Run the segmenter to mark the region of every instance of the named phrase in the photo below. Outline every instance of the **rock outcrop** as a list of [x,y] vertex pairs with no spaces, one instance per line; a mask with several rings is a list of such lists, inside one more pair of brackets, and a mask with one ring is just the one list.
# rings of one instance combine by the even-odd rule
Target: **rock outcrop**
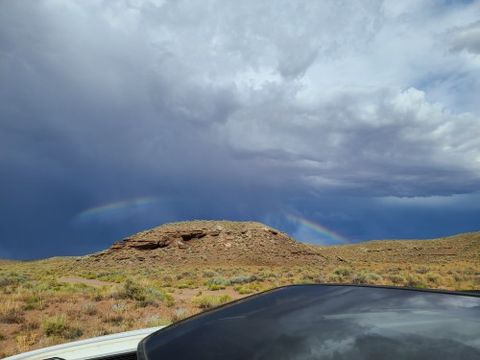
[[314,264],[320,264],[325,260],[318,250],[296,241],[284,233],[260,223],[254,222],[206,221],[192,221],[190,222],[170,223],[132,235],[114,244],[106,251],[90,256],[88,260],[98,261],[109,258],[119,262],[126,261],[138,261],[159,264],[199,264],[214,265],[218,264],[241,265],[255,265]]

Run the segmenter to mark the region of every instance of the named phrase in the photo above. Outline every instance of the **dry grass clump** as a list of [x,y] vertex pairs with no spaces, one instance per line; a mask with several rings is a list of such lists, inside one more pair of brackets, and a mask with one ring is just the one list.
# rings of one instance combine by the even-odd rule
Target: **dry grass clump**
[[198,306],[199,308],[204,309],[209,309],[226,303],[232,300],[232,298],[228,295],[201,295],[192,299],[192,303]]
[[28,334],[18,335],[15,338],[16,348],[18,352],[24,352],[30,349],[31,346],[35,344],[38,340],[38,335],[34,333],[26,333]]
[[66,339],[75,339],[79,337],[83,334],[82,330],[76,327],[72,327],[68,324],[66,316],[62,314],[49,317],[45,317],[42,321],[42,329],[44,333],[47,337],[54,337],[52,336],[60,337]]
[[97,305],[93,303],[86,303],[82,305],[82,312],[87,315],[89,316],[93,316],[97,314],[98,310],[97,309]]
[[8,300],[4,302],[0,308],[0,323],[11,324],[20,324],[25,321],[23,313],[21,307],[17,301]]
[[171,320],[172,323],[177,322],[186,318],[190,316],[191,314],[188,309],[181,307],[175,309],[172,315]]
[[152,316],[148,316],[144,319],[144,323],[145,327],[154,327],[165,326],[169,324],[171,322],[168,320],[163,318],[158,315],[150,315]]

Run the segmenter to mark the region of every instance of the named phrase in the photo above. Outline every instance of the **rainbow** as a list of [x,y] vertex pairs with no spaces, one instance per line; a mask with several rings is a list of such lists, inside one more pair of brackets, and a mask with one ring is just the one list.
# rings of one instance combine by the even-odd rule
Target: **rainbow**
[[137,198],[127,199],[98,206],[86,209],[78,214],[74,219],[81,222],[84,221],[88,221],[98,219],[106,219],[112,217],[118,216],[128,211],[134,211],[150,206],[155,203],[159,200],[155,197],[139,197]]
[[291,221],[306,227],[314,231],[322,236],[340,243],[350,243],[347,239],[341,235],[319,224],[304,218],[291,214],[287,214],[286,217]]

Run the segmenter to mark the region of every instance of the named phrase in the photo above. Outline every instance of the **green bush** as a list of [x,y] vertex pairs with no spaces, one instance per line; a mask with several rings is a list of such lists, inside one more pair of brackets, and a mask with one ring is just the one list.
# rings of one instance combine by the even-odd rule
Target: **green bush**
[[129,299],[137,301],[145,301],[146,297],[145,292],[145,290],[139,286],[135,284],[129,278],[124,284],[122,289],[121,289],[117,291],[112,294],[112,297],[116,299]]

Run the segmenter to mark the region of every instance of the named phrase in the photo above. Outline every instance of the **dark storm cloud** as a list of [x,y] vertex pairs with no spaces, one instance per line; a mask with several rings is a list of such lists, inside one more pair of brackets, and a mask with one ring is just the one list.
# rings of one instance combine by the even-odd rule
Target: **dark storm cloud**
[[[437,9],[433,18],[428,6],[408,9],[390,2],[370,1],[360,5],[331,2],[298,5],[286,2],[273,7],[267,2],[166,2],[13,1],[0,3],[0,197],[0,256],[29,257],[100,250],[118,237],[165,221],[198,218],[264,219],[287,229],[297,225],[285,222],[284,214],[291,212],[340,228],[353,239],[372,236],[372,222],[359,215],[373,198],[447,196],[480,190],[479,117],[471,104],[449,108],[442,103],[443,90],[414,88],[427,64],[432,77],[462,67],[463,80],[478,72],[478,61],[448,50],[449,44],[439,45],[437,26],[448,33],[471,23],[470,14],[476,3],[463,5],[450,14]],[[146,196],[158,199],[150,207],[129,212],[129,218],[114,215],[108,220],[80,224],[75,219],[87,209]],[[333,218],[318,215],[353,197],[362,199],[351,203],[354,208],[336,209],[344,220],[357,216],[357,220],[338,222]],[[376,224],[379,236],[397,236],[399,229]],[[408,23],[409,28],[402,38],[394,35]],[[457,104],[461,94],[452,94],[449,104]],[[477,91],[480,86],[474,81],[469,88]],[[459,230],[474,226],[470,223]]]

